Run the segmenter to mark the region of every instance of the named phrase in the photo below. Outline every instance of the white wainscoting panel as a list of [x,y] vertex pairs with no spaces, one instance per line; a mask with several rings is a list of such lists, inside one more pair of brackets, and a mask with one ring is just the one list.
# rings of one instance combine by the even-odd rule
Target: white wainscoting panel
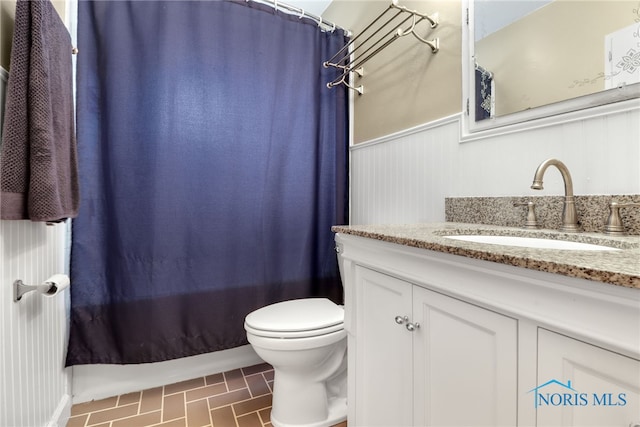
[[64,368],[67,334],[67,312],[68,290],[53,297],[46,297],[36,292],[25,294],[19,302],[13,302],[13,283],[17,278],[30,285],[41,283],[53,274],[65,272],[65,250],[66,224],[52,226],[28,221],[0,221],[0,426],[18,426],[23,427],[64,425],[69,414],[71,399],[69,370]]
[[351,224],[384,223],[410,223],[432,221],[444,221],[444,198],[439,195],[450,194],[453,190],[457,145],[459,130],[459,121],[455,118],[442,121],[415,132],[408,132],[353,146],[351,152]]
[[550,168],[544,176],[544,191],[530,190],[534,173],[538,165],[547,158],[557,158],[567,165],[572,176],[575,195],[640,194],[640,107],[624,111],[563,122],[556,125],[490,136],[481,139],[460,143],[461,114],[353,146],[351,150],[351,224],[388,223],[406,223],[444,221],[444,197],[521,196],[564,195],[564,186],[559,172]]

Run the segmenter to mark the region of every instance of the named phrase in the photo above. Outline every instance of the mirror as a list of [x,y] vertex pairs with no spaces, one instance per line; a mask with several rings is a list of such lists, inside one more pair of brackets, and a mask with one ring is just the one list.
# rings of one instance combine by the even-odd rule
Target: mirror
[[470,60],[467,65],[469,77],[468,84],[470,131],[480,130],[639,97],[640,91],[640,0],[592,0],[586,1],[562,0],[469,0],[469,24],[467,37],[469,45]]

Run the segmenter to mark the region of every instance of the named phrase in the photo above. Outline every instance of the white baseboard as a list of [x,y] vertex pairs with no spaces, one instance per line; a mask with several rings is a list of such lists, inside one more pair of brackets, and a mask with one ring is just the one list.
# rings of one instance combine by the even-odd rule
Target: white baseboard
[[67,423],[71,413],[72,400],[70,394],[64,394],[61,399],[51,419],[47,424],[46,427],[65,427]]
[[248,366],[258,364],[263,362],[257,355],[249,344],[237,348],[157,363],[130,365],[79,365],[73,367],[73,404],[90,401],[151,388]]

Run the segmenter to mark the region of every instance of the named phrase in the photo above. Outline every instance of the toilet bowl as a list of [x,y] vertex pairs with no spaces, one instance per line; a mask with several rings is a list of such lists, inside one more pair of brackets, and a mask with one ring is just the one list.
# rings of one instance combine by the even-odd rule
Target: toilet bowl
[[347,411],[346,400],[346,383],[347,379],[346,364],[347,334],[343,327],[344,309],[325,298],[310,298],[287,301],[270,305],[257,310],[246,316],[244,325],[249,342],[260,357],[274,368],[273,400],[271,414],[271,424],[276,427],[328,427],[346,420]]

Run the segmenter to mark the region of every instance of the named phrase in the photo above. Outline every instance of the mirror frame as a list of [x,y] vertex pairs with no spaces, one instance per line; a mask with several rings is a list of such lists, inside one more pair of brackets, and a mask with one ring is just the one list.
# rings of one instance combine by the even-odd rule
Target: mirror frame
[[475,53],[474,30],[474,7],[473,0],[462,0],[462,98],[462,126],[460,140],[464,142],[502,134],[523,131],[530,129],[554,125],[559,123],[631,110],[640,110],[640,82],[615,88],[558,102],[476,122],[475,117],[475,82],[474,61]]

